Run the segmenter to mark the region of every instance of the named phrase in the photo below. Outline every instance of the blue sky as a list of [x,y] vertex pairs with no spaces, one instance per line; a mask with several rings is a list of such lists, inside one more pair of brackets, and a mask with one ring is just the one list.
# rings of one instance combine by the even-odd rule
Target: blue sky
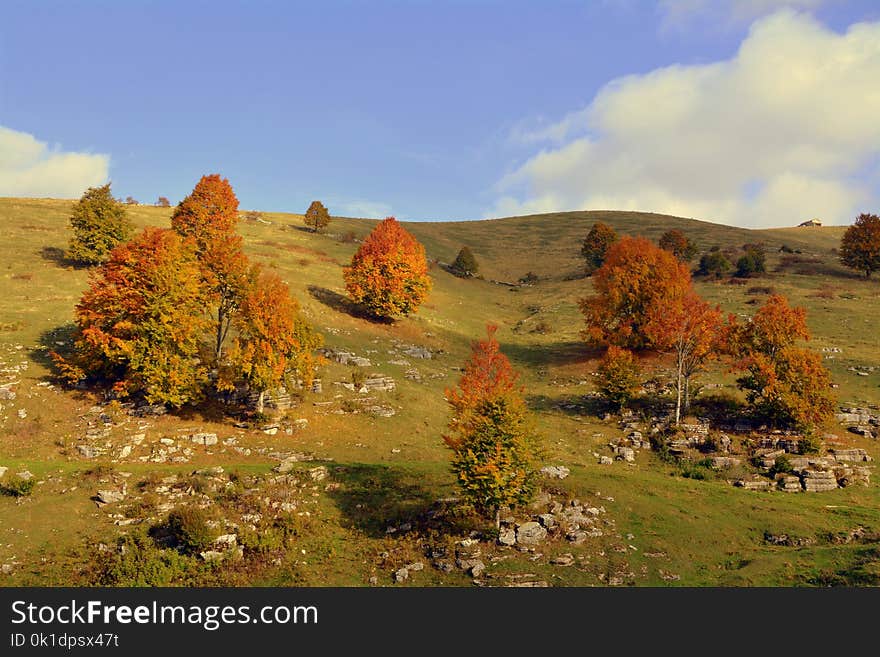
[[[877,211],[880,97],[862,81],[880,79],[880,3],[843,0],[473,1],[183,2],[6,0],[0,4],[0,195],[76,197],[89,185],[112,179],[114,194],[153,203],[160,194],[178,202],[204,173],[219,172],[231,180],[243,208],[303,212],[312,199],[322,199],[333,214],[426,220],[467,219],[567,209],[642,209],[743,225],[787,225],[806,214],[845,224],[856,211]],[[838,104],[860,106],[835,124]]]

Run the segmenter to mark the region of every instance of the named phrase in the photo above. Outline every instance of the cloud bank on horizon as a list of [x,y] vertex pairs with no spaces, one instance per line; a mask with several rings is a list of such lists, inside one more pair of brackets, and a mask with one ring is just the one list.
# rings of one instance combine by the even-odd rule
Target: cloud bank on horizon
[[[816,216],[831,224],[850,223],[859,212],[880,206],[880,58],[880,23],[856,23],[839,35],[805,14],[785,9],[755,22],[733,58],[709,64],[672,66],[613,80],[604,86],[587,106],[576,110],[552,124],[513,131],[511,140],[543,148],[496,184],[500,196],[486,216],[495,217],[581,209],[604,209],[649,211],[749,227],[789,226]],[[810,4],[757,1],[734,3],[755,8],[773,4]]]
[[109,155],[62,151],[58,148],[50,148],[47,143],[37,140],[33,135],[0,126],[0,196],[72,198],[79,198],[88,187],[100,185],[107,181],[109,169]]

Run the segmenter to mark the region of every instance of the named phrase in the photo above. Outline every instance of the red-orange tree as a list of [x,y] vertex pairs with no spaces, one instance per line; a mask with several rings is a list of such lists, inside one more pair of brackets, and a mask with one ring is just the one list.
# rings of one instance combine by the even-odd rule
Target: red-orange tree
[[840,260],[846,266],[864,273],[868,279],[874,271],[880,270],[880,217],[873,214],[861,214],[851,226],[845,232],[840,244]]
[[498,527],[501,508],[526,503],[534,492],[537,463],[539,456],[535,437],[527,421],[527,414],[521,386],[517,384],[518,374],[514,371],[495,338],[496,326],[488,325],[486,338],[473,344],[472,353],[455,388],[446,390],[446,398],[453,411],[448,434],[443,437],[445,443],[453,451],[452,468],[463,496],[481,513],[494,517]]
[[718,351],[722,318],[720,308],[712,306],[700,298],[691,288],[680,295],[665,299],[655,304],[649,309],[645,332],[654,346],[663,351],[671,351],[675,357],[676,375],[674,383],[677,392],[675,423],[679,425],[682,409],[688,411],[690,404],[690,381]]
[[229,333],[247,278],[247,260],[242,251],[242,238],[235,232],[238,221],[238,201],[228,180],[217,174],[210,174],[202,177],[193,190],[174,210],[171,221],[172,228],[194,245],[194,249],[201,264],[204,281],[210,291],[214,317],[213,357],[218,365],[222,361],[223,345]]
[[178,406],[198,398],[207,376],[206,369],[199,358],[199,341],[205,326],[203,309],[206,302],[197,261],[191,247],[174,232],[166,229],[146,228],[141,235],[113,250],[108,261],[91,275],[88,288],[75,308],[76,329],[72,352],[65,356],[53,354],[62,376],[72,383],[88,379],[112,385],[119,396],[140,393],[151,403],[162,403]]
[[697,253],[697,247],[685,234],[678,230],[674,229],[665,232],[659,239],[658,244],[661,248],[672,253],[677,258],[683,262],[690,262]]
[[388,217],[378,224],[365,240],[353,257],[350,266],[344,268],[343,273],[347,289],[352,299],[376,317],[389,318],[414,312],[424,300],[431,288],[431,280],[428,274],[424,247],[392,217]]
[[265,392],[285,385],[289,391],[298,380],[306,387],[312,382],[316,365],[314,350],[321,346],[322,339],[300,315],[298,302],[290,295],[288,286],[274,273],[254,267],[235,322],[237,334],[230,352],[230,359],[236,378],[241,377],[258,393],[257,412],[263,413]]
[[792,308],[782,295],[772,295],[757,312],[750,322],[740,325],[731,315],[727,332],[728,348],[736,359],[735,367],[745,372],[738,380],[739,387],[746,391],[748,401],[758,414],[774,424],[790,426],[809,432],[827,420],[834,412],[835,400],[831,390],[831,375],[822,363],[820,354],[796,345],[797,340],[808,340],[810,336],[806,324],[806,314],[804,308]]
[[653,346],[651,339],[645,330],[651,309],[668,299],[683,296],[691,287],[691,277],[687,266],[676,259],[673,254],[658,247],[645,238],[624,237],[610,248],[603,264],[592,276],[595,295],[579,302],[588,327],[583,335],[586,339],[635,349]]

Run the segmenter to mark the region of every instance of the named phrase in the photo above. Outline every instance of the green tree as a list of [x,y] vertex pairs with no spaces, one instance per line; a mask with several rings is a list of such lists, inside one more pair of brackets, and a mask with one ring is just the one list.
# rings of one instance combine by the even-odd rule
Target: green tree
[[874,271],[880,270],[880,219],[877,215],[864,213],[859,215],[854,224],[848,227],[842,238],[839,252],[842,264],[863,273],[868,279]]
[[101,264],[107,260],[113,248],[129,239],[133,231],[133,227],[126,214],[124,207],[112,195],[110,189],[111,183],[102,186],[89,188],[74,206],[69,222],[73,232],[66,254],[67,258],[75,262],[87,265]]
[[719,249],[713,249],[701,257],[696,274],[702,276],[709,276],[718,279],[724,277],[731,270],[731,263],[723,252]]
[[620,409],[631,400],[637,387],[640,374],[640,368],[632,352],[610,344],[599,366],[596,387],[601,396],[615,408]]
[[586,265],[586,272],[589,276],[603,265],[606,255],[609,249],[618,239],[616,232],[608,225],[601,222],[597,222],[592,227],[584,240],[581,250],[581,254],[585,261]]
[[476,274],[478,270],[478,264],[474,256],[468,246],[463,246],[459,252],[455,260],[451,266],[452,271],[460,276],[472,276]]
[[330,223],[330,216],[327,209],[322,202],[316,200],[311,203],[304,216],[304,223],[311,228],[316,234]]
[[529,423],[521,388],[517,383],[518,375],[512,368],[494,336],[497,327],[490,325],[487,329],[487,338],[474,343],[471,356],[456,387],[446,391],[446,398],[453,411],[448,434],[444,436],[444,442],[453,451],[452,468],[462,495],[487,517],[494,517],[497,528],[500,521],[500,508],[528,503],[535,489],[540,452],[535,435]]
[[739,258],[736,264],[737,268],[736,273],[736,277],[745,278],[766,272],[766,258],[765,249],[762,244],[750,244],[743,245],[744,255]]

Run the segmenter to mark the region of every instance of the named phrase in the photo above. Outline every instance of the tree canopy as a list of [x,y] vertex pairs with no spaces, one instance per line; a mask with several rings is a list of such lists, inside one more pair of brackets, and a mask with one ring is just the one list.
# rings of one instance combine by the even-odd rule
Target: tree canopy
[[124,206],[113,197],[110,189],[111,183],[102,186],[89,188],[74,206],[69,222],[73,233],[65,256],[72,261],[87,265],[101,264],[108,259],[113,248],[129,239],[133,232],[133,226],[127,216]]

